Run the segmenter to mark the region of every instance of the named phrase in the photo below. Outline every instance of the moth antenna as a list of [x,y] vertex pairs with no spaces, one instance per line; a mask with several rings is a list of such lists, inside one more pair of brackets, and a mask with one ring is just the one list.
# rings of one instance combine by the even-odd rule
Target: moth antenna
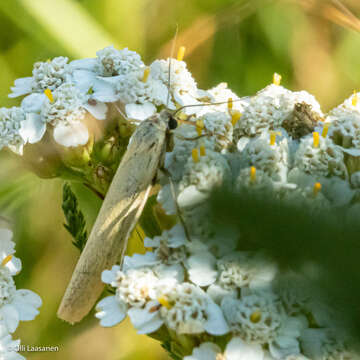
[[[224,102],[208,103],[199,104],[189,105],[185,105],[177,109],[173,114],[174,117],[178,112],[179,112],[185,108],[190,107],[210,106],[215,105],[227,104],[229,102],[227,101],[222,101]],[[240,101],[245,99],[243,98],[238,98],[240,99],[235,99],[231,101],[234,102]]]
[[173,197],[175,204],[177,215],[179,218],[180,222],[184,229],[185,235],[188,241],[191,242],[191,238],[189,232],[182,215],[181,212],[180,208],[177,201],[177,197],[174,183],[171,177],[171,175],[167,169],[163,167],[162,166],[159,170],[161,171],[168,177],[170,186],[171,193]]
[[188,138],[183,136],[179,134],[174,134],[174,136],[182,140],[187,141],[194,141],[203,138],[203,137],[214,136],[220,137],[221,139],[226,141],[229,144],[231,144],[231,141],[227,138],[225,136],[213,133],[206,132],[206,133],[194,137]]
[[168,81],[167,86],[168,90],[166,106],[167,108],[169,107],[170,95],[171,76],[171,72],[172,58],[174,54],[176,43],[178,32],[178,24],[176,24],[176,28],[175,33],[172,44],[170,56],[169,60],[168,71]]

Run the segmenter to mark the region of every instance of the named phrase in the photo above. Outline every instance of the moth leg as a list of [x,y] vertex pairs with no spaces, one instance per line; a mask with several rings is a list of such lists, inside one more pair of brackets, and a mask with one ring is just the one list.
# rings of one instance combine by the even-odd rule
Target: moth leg
[[229,139],[222,135],[218,135],[211,133],[205,133],[201,135],[195,137],[189,138],[185,137],[181,135],[177,134],[174,133],[174,136],[182,140],[190,141],[194,141],[207,136],[208,137],[213,136],[217,136],[221,138],[223,140],[227,141],[228,144],[231,144],[231,141]]
[[194,141],[204,137],[206,136],[210,136],[213,134],[203,134],[195,137],[189,138],[185,137],[181,135],[177,134],[174,133],[174,136],[182,140],[190,141]]
[[168,178],[170,186],[171,193],[173,197],[175,204],[177,215],[184,229],[185,235],[187,239],[187,240],[191,242],[191,238],[188,229],[186,225],[179,206],[177,201],[177,197],[174,183],[171,177],[171,175],[167,169],[163,167],[160,167],[159,170],[160,171]]

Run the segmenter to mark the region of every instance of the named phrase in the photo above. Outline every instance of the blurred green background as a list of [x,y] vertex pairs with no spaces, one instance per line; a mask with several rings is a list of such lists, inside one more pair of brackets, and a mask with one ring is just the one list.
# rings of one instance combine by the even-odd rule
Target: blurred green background
[[[275,71],[283,75],[283,85],[293,90],[305,89],[317,97],[325,111],[338,104],[354,90],[360,88],[360,25],[356,15],[360,13],[360,2],[356,0],[342,1],[354,14],[346,11],[338,1],[304,0],[256,0],[242,1],[220,0],[184,0],[178,1],[154,0],[1,0],[0,5],[0,106],[19,105],[20,100],[6,98],[10,87],[16,78],[31,75],[33,63],[61,55],[71,58],[94,57],[96,51],[111,44],[138,51],[146,62],[170,55],[171,42],[177,23],[179,28],[177,46],[186,45],[186,61],[201,89],[211,87],[225,81],[239,95],[250,95],[267,85]],[[42,345],[59,345],[59,353],[25,353],[27,359],[93,359],[114,360],[137,359],[168,359],[158,342],[135,333],[128,321],[110,329],[101,328],[92,314],[77,326],[67,325],[56,318],[56,311],[78,256],[78,251],[71,243],[71,239],[63,227],[63,215],[61,210],[62,184],[61,180],[41,180],[31,173],[21,159],[3,150],[0,154],[0,213],[13,219],[18,255],[23,261],[23,271],[17,278],[18,288],[29,288],[39,293],[44,302],[40,314],[35,321],[21,324],[14,337],[21,337],[23,344]],[[92,224],[100,203],[88,190],[77,188],[81,207],[87,216],[88,224]]]

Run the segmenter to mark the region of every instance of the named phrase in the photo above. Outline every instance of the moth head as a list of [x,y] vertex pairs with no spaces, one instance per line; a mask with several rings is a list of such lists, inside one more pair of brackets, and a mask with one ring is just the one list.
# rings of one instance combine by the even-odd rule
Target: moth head
[[166,110],[162,110],[160,113],[160,121],[166,124],[167,129],[170,130],[176,129],[178,125],[178,123],[176,119],[170,111]]

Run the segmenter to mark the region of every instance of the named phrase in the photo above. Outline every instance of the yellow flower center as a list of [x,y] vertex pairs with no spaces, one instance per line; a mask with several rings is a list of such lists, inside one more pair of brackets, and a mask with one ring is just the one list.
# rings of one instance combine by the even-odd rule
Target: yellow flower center
[[51,90],[50,89],[46,89],[45,91],[44,89],[44,93],[47,97],[51,103],[54,102],[54,98]]

